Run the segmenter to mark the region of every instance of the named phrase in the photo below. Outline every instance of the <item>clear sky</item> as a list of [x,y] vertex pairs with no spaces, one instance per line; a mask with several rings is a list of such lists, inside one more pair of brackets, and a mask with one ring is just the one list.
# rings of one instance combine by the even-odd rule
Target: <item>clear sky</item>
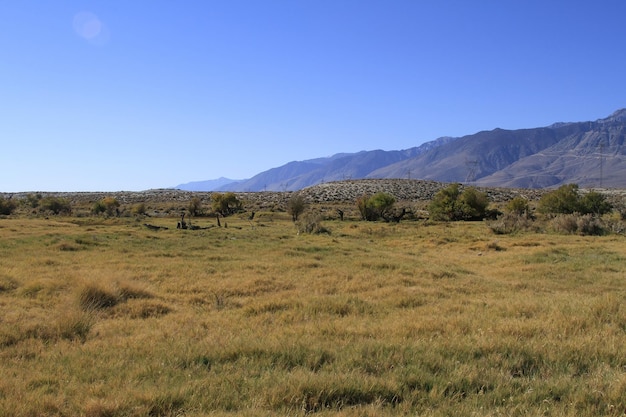
[[626,0],[524,0],[218,0],[89,0],[73,1],[18,0],[0,2],[0,191],[99,191],[142,190],[222,177],[242,179],[291,161],[373,149],[397,150],[409,148],[442,136],[461,136],[499,127],[509,129],[545,126],[555,122],[595,120],[626,106]]

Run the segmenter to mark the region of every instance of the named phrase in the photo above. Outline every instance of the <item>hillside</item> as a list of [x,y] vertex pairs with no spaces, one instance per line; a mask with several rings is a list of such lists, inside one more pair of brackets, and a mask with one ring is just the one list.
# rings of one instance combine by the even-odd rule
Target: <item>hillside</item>
[[[594,121],[563,123],[555,123],[550,126],[517,130],[495,129],[457,138],[445,137],[405,150],[377,150],[337,154],[332,157],[290,162],[282,166],[262,172],[249,179],[224,185],[212,189],[226,191],[294,191],[325,182],[352,179],[376,178],[381,179],[418,179],[445,182],[458,182],[491,187],[535,188],[555,187],[569,183],[576,183],[583,187],[626,188],[626,149],[623,145],[626,139],[626,109],[621,109],[606,118]],[[189,190],[194,189],[182,184],[179,188]]]

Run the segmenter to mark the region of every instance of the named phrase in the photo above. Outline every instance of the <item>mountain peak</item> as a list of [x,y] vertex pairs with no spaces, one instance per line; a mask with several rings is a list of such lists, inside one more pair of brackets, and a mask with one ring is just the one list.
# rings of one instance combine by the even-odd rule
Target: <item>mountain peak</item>
[[623,108],[616,111],[606,118],[598,120],[600,121],[598,122],[626,122],[626,108]]

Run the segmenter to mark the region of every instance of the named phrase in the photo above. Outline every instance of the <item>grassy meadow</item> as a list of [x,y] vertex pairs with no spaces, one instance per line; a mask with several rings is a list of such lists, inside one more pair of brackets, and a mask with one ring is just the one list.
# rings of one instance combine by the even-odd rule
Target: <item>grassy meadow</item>
[[[623,235],[585,236],[527,232],[511,235],[495,235],[484,222],[432,223],[414,221],[395,224],[355,221],[323,221],[330,234],[299,234],[287,214],[259,213],[252,223],[245,216],[228,218],[226,227],[177,231],[175,218],[150,219],[153,224],[170,227],[155,232],[133,218],[2,218],[0,226],[0,416],[243,416],[293,415],[376,416],[409,415],[440,416],[617,416],[626,414],[626,239]],[[196,225],[213,225],[215,220],[199,219]]]

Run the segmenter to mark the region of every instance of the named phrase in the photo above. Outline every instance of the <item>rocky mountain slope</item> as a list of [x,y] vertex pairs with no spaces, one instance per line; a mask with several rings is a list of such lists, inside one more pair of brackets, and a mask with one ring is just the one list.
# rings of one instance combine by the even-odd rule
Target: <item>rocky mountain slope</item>
[[545,127],[515,130],[495,129],[457,138],[441,138],[407,150],[395,151],[374,150],[303,161],[296,161],[260,173],[250,179],[216,188],[223,191],[282,191],[297,190],[313,185],[337,180],[372,178],[419,179],[446,182],[458,182],[481,186],[498,187],[533,188],[555,187],[569,183],[576,183],[583,187],[599,187],[626,188],[626,149],[623,145],[626,139],[626,109],[622,109],[603,119],[591,122],[558,123]]

